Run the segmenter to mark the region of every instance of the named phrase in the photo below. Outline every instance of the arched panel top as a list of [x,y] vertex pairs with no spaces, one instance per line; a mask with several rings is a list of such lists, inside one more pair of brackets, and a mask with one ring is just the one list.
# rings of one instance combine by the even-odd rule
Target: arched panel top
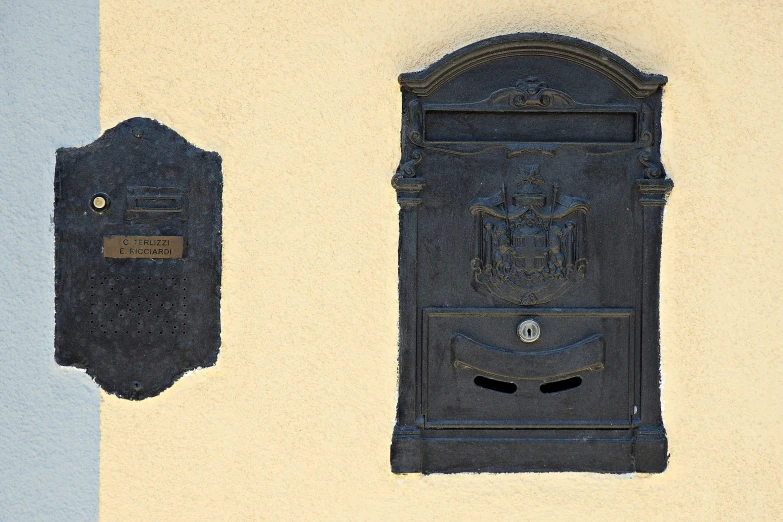
[[108,129],[95,141],[82,147],[63,147],[58,150],[58,155],[75,157],[88,156],[105,149],[115,142],[126,140],[131,146],[146,153],[150,147],[168,147],[186,157],[193,157],[208,158],[220,165],[223,161],[218,153],[202,149],[191,143],[182,136],[178,132],[157,120],[145,117],[133,117],[123,121]]
[[558,58],[575,63],[600,73],[619,86],[634,98],[644,98],[652,94],[668,80],[665,76],[643,73],[618,56],[600,47],[575,38],[543,33],[520,33],[489,38],[467,46],[444,57],[425,69],[400,75],[399,80],[401,87],[421,97],[429,95],[442,85],[472,68],[491,61],[514,56],[537,56]]

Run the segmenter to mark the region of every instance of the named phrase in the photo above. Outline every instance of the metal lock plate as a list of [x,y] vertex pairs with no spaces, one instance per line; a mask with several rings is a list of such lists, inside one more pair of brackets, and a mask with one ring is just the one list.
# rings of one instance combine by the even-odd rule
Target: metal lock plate
[[187,371],[215,364],[220,344],[220,302],[222,179],[220,155],[195,148],[170,128],[147,118],[132,118],[105,132],[97,141],[85,147],[58,149],[55,182],[56,296],[55,358],[59,364],[84,368],[105,391],[129,399],[142,399],[159,394]]
[[517,334],[521,341],[527,343],[531,343],[537,341],[541,332],[539,324],[534,319],[525,319],[517,326]]

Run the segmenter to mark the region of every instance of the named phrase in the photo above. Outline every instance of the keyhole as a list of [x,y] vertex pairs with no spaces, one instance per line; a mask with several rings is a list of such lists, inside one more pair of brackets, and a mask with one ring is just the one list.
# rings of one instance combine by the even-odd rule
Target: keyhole
[[537,322],[532,319],[526,319],[519,324],[517,330],[517,334],[520,339],[521,340],[526,343],[530,343],[536,341],[540,335],[540,328]]

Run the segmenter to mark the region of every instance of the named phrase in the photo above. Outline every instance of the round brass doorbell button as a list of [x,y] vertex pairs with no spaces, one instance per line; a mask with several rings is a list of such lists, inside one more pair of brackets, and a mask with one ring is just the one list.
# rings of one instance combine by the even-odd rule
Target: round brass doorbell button
[[91,202],[92,209],[98,212],[102,212],[106,210],[110,206],[110,201],[107,195],[102,193],[98,193],[93,196]]

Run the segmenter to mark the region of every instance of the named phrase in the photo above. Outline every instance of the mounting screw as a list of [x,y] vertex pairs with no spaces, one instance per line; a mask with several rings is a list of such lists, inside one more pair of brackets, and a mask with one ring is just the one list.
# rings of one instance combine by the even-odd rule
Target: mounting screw
[[109,208],[110,204],[110,199],[106,194],[102,193],[98,193],[93,196],[91,202],[91,206],[94,211],[99,212],[104,212]]

